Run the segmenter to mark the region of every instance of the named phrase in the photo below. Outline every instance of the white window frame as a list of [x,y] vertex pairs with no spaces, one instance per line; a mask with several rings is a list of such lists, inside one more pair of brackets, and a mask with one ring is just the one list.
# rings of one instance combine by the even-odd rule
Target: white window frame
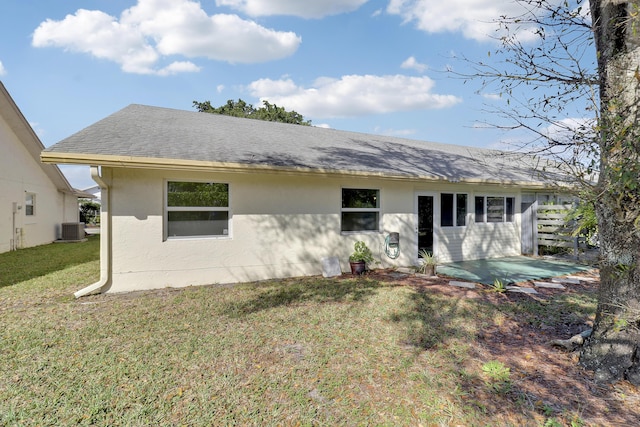
[[[36,203],[37,197],[35,193],[31,192],[25,192],[24,207],[25,216],[31,217],[35,217],[37,212],[36,207]],[[31,207],[31,209],[28,208]],[[30,211],[31,213],[28,212]]]
[[[473,204],[473,216],[475,224],[490,224],[513,223],[516,221],[516,197],[512,195],[499,195],[489,194],[487,195],[475,195],[473,199],[474,203]],[[503,202],[502,221],[488,221],[488,206],[487,199],[490,198],[503,198]],[[476,198],[483,198],[483,221],[477,221],[475,208]],[[513,207],[512,220],[507,222],[507,199],[513,199]]]
[[[443,228],[466,227],[469,221],[469,193],[463,192],[441,192],[439,201],[440,207],[440,219],[439,226]],[[442,225],[442,208],[443,210],[442,196],[445,194],[449,194],[453,196],[453,209],[452,213],[453,217],[453,225]],[[464,225],[458,225],[457,204],[458,195],[462,195],[466,196],[466,201],[464,221]]]
[[[381,229],[381,190],[377,188],[349,187],[342,187],[340,191],[340,229],[342,234],[376,233],[379,233]],[[343,213],[367,213],[370,212],[377,212],[377,226],[375,230],[354,230],[344,231],[342,230],[343,218]],[[377,208],[346,208],[342,207],[344,190],[361,190],[376,191],[376,196]]]
[[[163,215],[164,229],[164,240],[180,240],[203,239],[232,239],[232,213],[231,206],[232,202],[231,197],[231,184],[226,182],[207,180],[166,179],[164,182],[164,211]],[[227,185],[227,198],[228,202],[226,207],[210,207],[168,206],[168,187],[170,182],[208,183],[213,184],[222,184]],[[168,236],[169,222],[169,212],[180,212],[178,211],[201,212],[227,212],[227,234],[215,235],[199,235],[177,236]]]

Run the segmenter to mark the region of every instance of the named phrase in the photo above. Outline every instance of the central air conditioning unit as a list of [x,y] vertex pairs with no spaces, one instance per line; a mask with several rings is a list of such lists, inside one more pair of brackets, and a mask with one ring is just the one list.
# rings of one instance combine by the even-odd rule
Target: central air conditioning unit
[[85,238],[85,224],[81,222],[79,223],[62,223],[62,240],[69,241],[74,241],[81,240]]

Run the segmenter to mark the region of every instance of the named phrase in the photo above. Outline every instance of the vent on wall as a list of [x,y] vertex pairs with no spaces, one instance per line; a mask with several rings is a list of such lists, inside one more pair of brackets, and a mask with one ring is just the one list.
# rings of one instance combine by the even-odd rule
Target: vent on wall
[[84,232],[85,224],[81,222],[79,223],[62,223],[62,240],[69,241],[77,240],[81,240],[85,238],[85,230]]

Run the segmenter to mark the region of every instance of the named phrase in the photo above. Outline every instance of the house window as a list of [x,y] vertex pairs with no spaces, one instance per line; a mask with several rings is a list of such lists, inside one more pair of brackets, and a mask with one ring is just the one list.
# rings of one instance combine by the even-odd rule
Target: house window
[[456,226],[466,226],[467,202],[467,194],[456,194]]
[[504,214],[504,197],[487,197],[487,222],[493,223],[498,222],[503,222]]
[[36,198],[35,194],[31,193],[26,193],[25,198],[25,215],[28,216],[34,216],[35,214],[35,206]]
[[480,223],[485,222],[485,197],[475,197],[475,221],[476,223]]
[[443,193],[441,196],[441,226],[446,227],[453,226],[454,199],[453,194]]
[[514,215],[515,211],[514,208],[515,202],[515,198],[511,197],[506,197],[505,200],[505,221],[508,222],[513,222],[514,220]]
[[441,193],[441,226],[445,227],[454,226],[466,226],[467,202],[467,194],[461,194]]
[[379,231],[379,216],[380,210],[379,199],[379,190],[371,189],[358,189],[342,188],[341,230],[343,232],[370,231]]
[[168,237],[225,236],[229,235],[230,218],[229,199],[229,185],[224,183],[198,182],[187,182],[169,181],[167,185],[166,228]]
[[490,223],[513,222],[514,220],[515,208],[515,197],[484,196],[475,197],[475,222],[480,223],[485,222]]

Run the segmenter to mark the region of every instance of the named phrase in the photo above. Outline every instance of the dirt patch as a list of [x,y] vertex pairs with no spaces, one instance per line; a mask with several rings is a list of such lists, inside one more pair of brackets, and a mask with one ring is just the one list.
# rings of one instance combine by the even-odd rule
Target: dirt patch
[[[612,385],[598,385],[594,380],[592,372],[585,370],[578,365],[580,348],[569,351],[550,345],[553,339],[567,339],[591,327],[593,319],[587,319],[570,313],[559,319],[536,319],[532,321],[530,314],[519,315],[515,309],[514,314],[507,316],[503,321],[479,332],[471,353],[480,361],[498,360],[511,369],[512,388],[502,397],[522,400],[524,405],[536,408],[539,413],[552,415],[563,421],[563,425],[640,425],[640,396],[637,388],[625,381]],[[598,271],[575,274],[586,279],[579,284],[569,284],[565,290],[536,288],[538,294],[500,293],[493,291],[489,285],[476,284],[476,289],[459,288],[448,284],[452,278],[442,277],[425,278],[410,274],[400,274],[392,270],[375,270],[367,273],[367,278],[414,288],[419,292],[437,293],[457,298],[464,298],[481,300],[491,304],[517,306],[524,303],[550,304],[557,295],[588,294],[596,295],[599,281]],[[495,402],[498,414],[500,404],[477,379],[464,385],[472,402]],[[578,420],[562,417],[569,412],[581,414]],[[515,285],[534,288],[533,282],[523,282]]]

